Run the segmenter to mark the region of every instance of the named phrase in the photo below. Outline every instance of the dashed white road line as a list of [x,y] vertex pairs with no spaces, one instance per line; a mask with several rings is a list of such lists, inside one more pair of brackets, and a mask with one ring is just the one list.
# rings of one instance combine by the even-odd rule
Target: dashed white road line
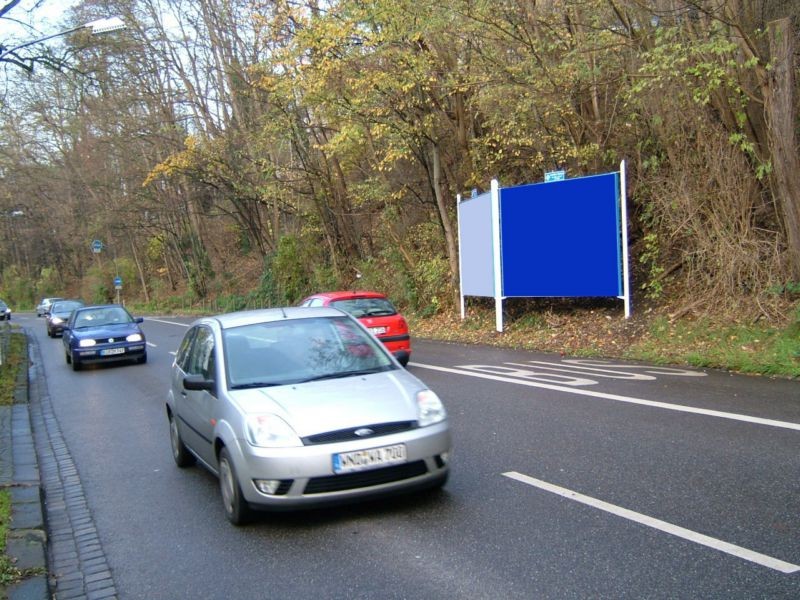
[[503,476],[601,510],[687,540],[790,575],[800,571],[800,566],[711,537],[640,513],[614,505],[592,497],[516,472],[505,472]]
[[502,382],[557,391],[562,392],[645,406],[675,411],[702,415],[792,430],[800,431],[800,423],[787,422],[733,413],[655,401],[589,390],[518,379],[473,371],[411,362],[410,366]]

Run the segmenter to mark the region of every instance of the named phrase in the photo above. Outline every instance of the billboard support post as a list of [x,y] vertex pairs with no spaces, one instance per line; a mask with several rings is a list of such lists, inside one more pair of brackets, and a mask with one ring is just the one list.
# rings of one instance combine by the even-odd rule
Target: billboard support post
[[[462,258],[463,254],[460,247],[461,241],[459,238],[459,284],[460,306],[461,321],[465,320],[465,301],[463,279],[463,269]],[[462,200],[461,194],[458,194],[456,198],[457,208],[457,230],[461,233],[461,216],[458,207]]]
[[631,317],[631,300],[630,285],[629,262],[628,235],[627,199],[626,186],[626,177],[625,162],[623,159],[620,164],[620,187],[621,209],[622,249],[623,285],[624,315],[626,319]]
[[501,220],[500,207],[500,193],[498,179],[491,179],[492,230],[493,260],[494,282],[494,293],[496,320],[496,330],[503,333],[503,310],[502,287],[502,269],[501,250],[500,227]]

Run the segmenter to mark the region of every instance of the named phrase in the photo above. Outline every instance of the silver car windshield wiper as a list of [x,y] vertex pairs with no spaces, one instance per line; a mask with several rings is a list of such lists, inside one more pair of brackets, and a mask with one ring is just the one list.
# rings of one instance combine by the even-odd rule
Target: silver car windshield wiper
[[325,374],[316,376],[299,381],[298,383],[303,383],[330,379],[343,378],[353,376],[371,374],[387,370],[386,366],[376,367],[368,369],[349,371],[344,371]]
[[232,385],[230,389],[233,390],[251,389],[255,388],[270,387],[284,385],[284,383],[272,382],[260,382],[256,382]]

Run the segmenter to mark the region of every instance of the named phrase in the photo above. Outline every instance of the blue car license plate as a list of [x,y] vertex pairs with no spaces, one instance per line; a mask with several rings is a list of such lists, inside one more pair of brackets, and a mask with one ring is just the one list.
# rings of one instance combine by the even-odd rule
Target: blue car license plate
[[105,349],[100,351],[100,355],[103,356],[123,354],[125,353],[125,348],[113,348],[109,349]]

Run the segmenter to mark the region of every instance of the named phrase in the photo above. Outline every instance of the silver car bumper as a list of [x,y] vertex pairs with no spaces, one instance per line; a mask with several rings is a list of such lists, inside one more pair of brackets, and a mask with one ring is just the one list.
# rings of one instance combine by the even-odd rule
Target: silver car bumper
[[[234,462],[245,499],[255,508],[274,510],[316,507],[433,487],[444,484],[448,476],[451,441],[448,425],[444,422],[436,425],[372,439],[280,449],[256,448],[244,442],[240,445]],[[334,473],[333,456],[337,454],[398,444],[405,445],[406,459],[401,463],[338,474]],[[256,483],[260,480],[281,481],[276,493],[268,494],[259,490]]]

